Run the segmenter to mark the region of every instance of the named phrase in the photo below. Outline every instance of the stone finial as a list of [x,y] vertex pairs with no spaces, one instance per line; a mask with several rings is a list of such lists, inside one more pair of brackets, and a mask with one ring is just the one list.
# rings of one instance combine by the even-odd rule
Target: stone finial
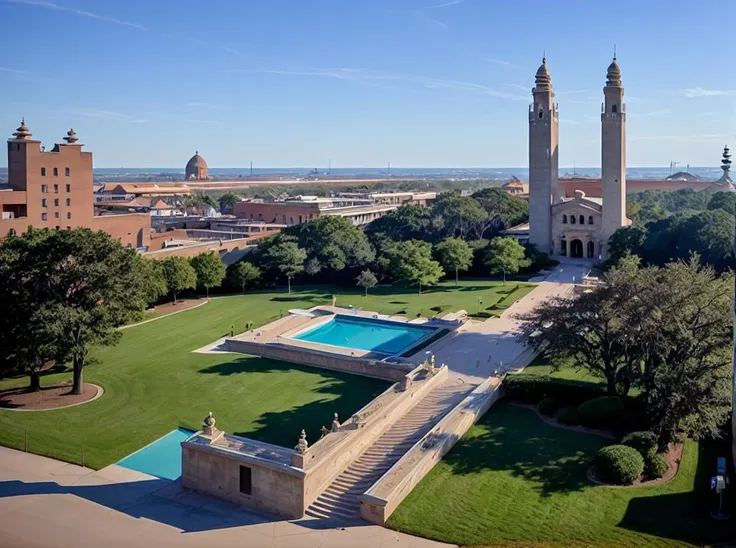
[[341,426],[339,419],[338,413],[334,413],[334,418],[332,422],[331,428],[331,432],[337,432],[340,430]]
[[303,454],[307,452],[309,446],[308,442],[306,438],[306,433],[304,429],[302,429],[299,438],[298,443],[294,449],[299,453]]
[[203,421],[203,426],[204,434],[211,437],[214,436],[217,431],[215,427],[216,421],[214,417],[212,412],[210,411]]
[[67,133],[67,136],[63,138],[69,144],[75,144],[79,140],[72,127]]

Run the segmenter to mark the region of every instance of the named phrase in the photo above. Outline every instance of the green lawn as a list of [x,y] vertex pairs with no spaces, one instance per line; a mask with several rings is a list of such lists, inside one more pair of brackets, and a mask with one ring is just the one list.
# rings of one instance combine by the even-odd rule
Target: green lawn
[[[530,290],[532,285],[522,285],[511,293],[517,284],[482,281],[464,282],[456,289],[453,284],[444,284],[421,295],[405,290],[377,287],[367,299],[358,291],[350,292],[330,287],[296,287],[290,296],[283,291],[260,292],[241,296],[217,298],[204,306],[126,330],[118,346],[98,349],[94,354],[96,362],[85,369],[85,380],[103,386],[106,394],[98,400],[81,406],[53,411],[27,412],[0,411],[0,444],[22,449],[25,428],[28,433],[29,451],[75,462],[80,462],[83,444],[86,465],[101,467],[116,461],[179,426],[198,428],[207,412],[212,410],[221,429],[288,446],[295,446],[300,429],[306,428],[310,442],[317,441],[320,425],[330,425],[334,411],[346,418],[385,389],[389,383],[367,378],[297,366],[253,357],[203,355],[190,352],[229,333],[232,325],[240,333],[248,320],[261,326],[291,309],[330,303],[333,292],[338,295],[338,305],[352,305],[382,313],[433,314],[432,307],[447,307],[447,311],[472,308],[480,295],[485,303],[512,302]],[[70,380],[70,372],[46,374],[41,381],[47,385]],[[26,385],[27,377],[0,380],[0,388]]]
[[561,429],[542,422],[533,411],[501,402],[495,406],[422,481],[399,507],[389,521],[389,527],[406,532],[461,545],[536,546],[670,546],[690,542],[717,542],[736,538],[729,523],[716,522],[707,517],[712,500],[708,490],[709,477],[715,470],[715,458],[719,448],[688,441],[679,474],[670,483],[646,488],[614,488],[590,485],[586,480],[586,472],[597,450],[610,442],[601,437]]
[[522,375],[530,375],[543,377],[575,384],[588,384],[605,385],[604,380],[600,377],[595,376],[583,369],[568,365],[563,364],[557,369],[553,368],[550,359],[545,353],[541,353],[523,370]]

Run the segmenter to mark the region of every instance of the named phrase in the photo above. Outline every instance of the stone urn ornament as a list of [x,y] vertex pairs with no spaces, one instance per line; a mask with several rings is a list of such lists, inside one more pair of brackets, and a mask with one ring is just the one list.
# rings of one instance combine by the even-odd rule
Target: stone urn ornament
[[332,422],[331,428],[331,432],[336,432],[340,431],[341,425],[339,421],[339,418],[338,413],[334,413],[334,418]]
[[203,421],[203,428],[204,434],[211,437],[214,436],[217,431],[215,427],[216,421],[214,417],[212,412],[210,411]]
[[309,446],[308,442],[306,438],[306,433],[304,429],[302,429],[299,438],[298,443],[294,449],[299,453],[303,454],[307,452]]

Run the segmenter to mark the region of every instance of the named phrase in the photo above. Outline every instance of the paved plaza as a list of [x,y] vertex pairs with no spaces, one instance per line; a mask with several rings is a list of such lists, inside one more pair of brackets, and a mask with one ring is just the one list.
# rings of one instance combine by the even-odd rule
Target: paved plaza
[[[113,465],[97,471],[38,456],[0,447],[0,548],[49,547],[227,546],[311,548],[363,547],[368,548],[422,548],[449,546],[365,523],[307,519],[291,522],[254,513],[222,501],[183,490],[179,484]],[[456,380],[472,384],[479,383],[496,369],[526,366],[533,356],[518,339],[519,322],[515,318],[551,296],[570,294],[573,278],[578,281],[589,268],[589,262],[566,261],[545,278],[534,290],[515,303],[500,317],[481,322],[469,321],[434,349],[438,363],[447,363]]]

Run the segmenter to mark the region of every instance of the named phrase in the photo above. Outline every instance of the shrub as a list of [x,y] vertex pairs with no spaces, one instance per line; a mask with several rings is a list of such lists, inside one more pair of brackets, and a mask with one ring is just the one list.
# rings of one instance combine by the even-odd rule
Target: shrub
[[531,403],[536,403],[548,396],[554,398],[559,404],[578,405],[583,402],[603,395],[602,389],[596,386],[572,384],[540,376],[524,374],[507,375],[504,381],[505,392],[509,399]]
[[602,448],[598,453],[596,459],[597,468],[603,480],[610,484],[630,485],[641,476],[644,468],[644,460],[637,450],[625,445],[613,445]]
[[648,461],[656,454],[657,446],[657,437],[653,432],[645,431],[640,431],[636,432],[632,432],[624,436],[621,441],[621,444],[634,448],[641,454],[644,459]]
[[539,402],[538,407],[538,411],[542,414],[546,416],[554,416],[557,406],[556,401],[551,397],[545,397]]
[[654,453],[646,462],[645,471],[648,479],[658,479],[663,477],[667,471],[668,465],[665,459],[661,455]]
[[574,407],[567,407],[562,411],[558,417],[558,421],[562,424],[566,425],[575,426],[579,424],[577,413],[577,409]]
[[591,428],[611,428],[614,424],[618,416],[623,412],[624,408],[623,402],[617,397],[607,396],[603,396],[585,402],[578,407],[577,412],[579,421],[581,425]]

